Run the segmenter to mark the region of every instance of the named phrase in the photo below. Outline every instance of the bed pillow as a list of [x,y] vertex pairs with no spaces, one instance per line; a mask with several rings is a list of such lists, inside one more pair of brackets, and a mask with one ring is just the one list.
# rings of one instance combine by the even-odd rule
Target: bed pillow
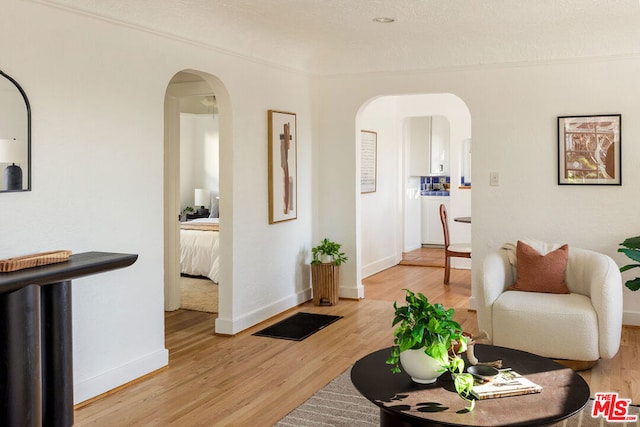
[[566,244],[555,250],[543,255],[530,246],[518,240],[516,249],[517,267],[517,279],[515,284],[508,289],[512,290],[564,294],[570,293],[567,287],[565,279],[565,274],[568,258],[568,245]]

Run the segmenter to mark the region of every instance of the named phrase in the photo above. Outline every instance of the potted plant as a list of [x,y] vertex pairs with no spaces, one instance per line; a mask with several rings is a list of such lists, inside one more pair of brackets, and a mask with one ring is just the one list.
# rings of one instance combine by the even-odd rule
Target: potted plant
[[[620,268],[620,271],[623,272],[633,268],[640,267],[640,235],[635,237],[627,238],[624,242],[620,244],[624,248],[619,248],[618,252],[624,253],[630,259],[637,262],[636,264],[629,264],[624,266]],[[634,279],[626,281],[625,286],[629,289],[633,291],[638,291],[640,288],[640,277],[637,277]]]
[[[401,364],[406,372],[417,382],[424,383],[435,382],[439,376],[447,370],[451,372],[456,390],[461,397],[471,403],[467,409],[472,411],[475,401],[471,397],[471,389],[473,385],[473,375],[464,372],[464,361],[459,355],[467,350],[467,340],[460,325],[453,320],[454,308],[447,309],[441,304],[431,304],[423,294],[406,290],[406,305],[399,306],[394,302],[395,317],[392,326],[396,327],[394,334],[394,343],[391,354],[386,363],[392,365],[392,372],[399,373]],[[427,373],[419,372],[423,369],[433,372]]]
[[186,206],[183,210],[180,215],[180,221],[183,222],[187,220],[188,218],[188,214],[195,212],[193,211],[195,210],[191,207],[189,206]]
[[348,260],[344,253],[340,251],[341,245],[326,238],[324,238],[318,246],[312,248],[312,256],[311,267],[312,279],[313,299],[314,305],[333,305],[338,304],[340,283],[340,265]]

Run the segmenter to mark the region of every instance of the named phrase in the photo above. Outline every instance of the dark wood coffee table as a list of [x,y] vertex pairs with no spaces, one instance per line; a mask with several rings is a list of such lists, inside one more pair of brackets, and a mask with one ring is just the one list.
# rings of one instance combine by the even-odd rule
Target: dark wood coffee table
[[589,400],[590,390],[584,379],[570,369],[549,359],[525,352],[496,346],[476,344],[475,354],[480,361],[503,360],[503,367],[508,367],[543,387],[543,392],[534,394],[481,400],[476,401],[475,409],[470,412],[463,411],[468,403],[459,397],[455,390],[449,373],[444,374],[432,385],[421,385],[414,383],[404,371],[399,374],[391,374],[391,367],[385,363],[390,354],[390,348],[377,351],[364,357],[353,366],[351,373],[352,382],[361,394],[380,408],[380,426],[541,426],[560,421],[580,411]]

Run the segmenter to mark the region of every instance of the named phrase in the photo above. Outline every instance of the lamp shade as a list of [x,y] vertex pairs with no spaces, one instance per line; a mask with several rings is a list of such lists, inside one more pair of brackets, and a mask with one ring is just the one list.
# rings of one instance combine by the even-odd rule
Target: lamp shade
[[200,206],[209,207],[210,205],[210,193],[208,190],[204,189],[195,189],[194,200],[194,205],[196,206]]
[[9,139],[0,139],[0,163],[20,163],[24,162],[25,158],[25,144],[15,138]]

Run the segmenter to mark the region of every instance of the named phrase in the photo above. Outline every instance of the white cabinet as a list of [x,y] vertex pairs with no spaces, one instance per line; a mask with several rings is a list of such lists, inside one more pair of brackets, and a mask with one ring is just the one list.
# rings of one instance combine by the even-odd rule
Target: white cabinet
[[450,127],[448,119],[443,116],[431,116],[430,159],[430,175],[442,175],[447,176],[450,172],[449,163],[450,141]]
[[409,176],[428,176],[430,173],[430,154],[431,118],[427,116],[423,117],[410,117],[405,120],[405,137],[409,142]]
[[421,240],[422,244],[437,245],[444,245],[444,239],[442,225],[440,219],[439,210],[440,204],[444,204],[446,209],[449,210],[449,204],[450,200],[448,196],[422,196],[421,211]]

